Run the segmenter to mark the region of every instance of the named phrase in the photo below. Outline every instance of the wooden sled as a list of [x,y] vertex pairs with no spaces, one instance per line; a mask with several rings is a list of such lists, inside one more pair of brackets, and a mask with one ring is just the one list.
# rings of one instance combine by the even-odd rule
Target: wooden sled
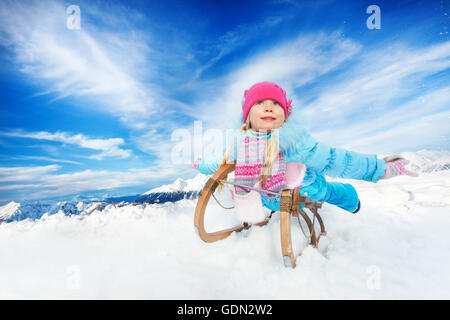
[[[280,202],[280,225],[281,245],[283,260],[285,266],[295,268],[296,264],[296,257],[292,248],[291,231],[291,217],[296,217],[303,233],[306,237],[310,238],[309,244],[317,248],[321,236],[327,235],[326,233],[323,221],[318,212],[318,208],[321,208],[321,203],[311,201],[310,199],[300,196],[298,187],[294,189],[286,189],[282,191]],[[221,165],[217,171],[212,175],[206,183],[197,202],[194,219],[194,224],[201,239],[206,242],[214,242],[225,238],[234,232],[239,232],[245,229],[249,229],[252,225],[245,222],[234,227],[209,233],[205,229],[204,223],[205,211],[208,203],[215,190],[219,185],[221,180],[226,178],[228,174],[235,170],[235,163]],[[263,221],[255,225],[259,226],[263,226],[267,224],[275,211],[272,211],[270,215]],[[302,227],[300,216],[304,220],[308,228],[309,235],[306,235]],[[318,235],[314,226],[316,218],[318,222],[320,230]],[[308,208],[312,214],[312,220],[305,211],[304,208]],[[300,211],[300,203],[304,204],[303,209]]]

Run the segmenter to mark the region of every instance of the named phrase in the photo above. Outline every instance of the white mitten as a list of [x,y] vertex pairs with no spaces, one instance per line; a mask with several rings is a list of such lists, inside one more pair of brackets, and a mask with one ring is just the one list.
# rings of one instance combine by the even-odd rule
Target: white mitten
[[[242,195],[236,193],[233,187],[232,189],[234,200],[234,204],[236,216],[240,221],[249,223],[250,224],[254,224],[263,221],[266,217],[263,207],[260,193],[254,190]],[[256,188],[260,188],[258,181],[254,186]]]
[[300,163],[294,162],[290,162],[286,163],[286,173],[285,180],[287,188],[292,189],[301,186],[305,175],[306,169],[305,165]]

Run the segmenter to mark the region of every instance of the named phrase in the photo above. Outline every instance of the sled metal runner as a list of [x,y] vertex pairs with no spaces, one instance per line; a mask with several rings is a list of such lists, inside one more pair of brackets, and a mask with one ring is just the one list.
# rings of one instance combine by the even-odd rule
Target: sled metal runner
[[[282,190],[280,197],[280,237],[283,262],[286,267],[296,268],[296,257],[292,248],[291,225],[291,218],[295,216],[305,237],[309,238],[309,242],[313,247],[317,248],[319,243],[320,237],[326,235],[325,227],[323,221],[318,212],[322,204],[318,202],[314,202],[307,198],[300,196],[299,188]],[[227,238],[232,232],[239,232],[245,229],[248,229],[253,225],[245,222],[236,226],[222,230],[209,233],[205,230],[204,219],[207,205],[220,183],[224,183],[227,175],[235,170],[235,163],[221,165],[217,171],[212,175],[206,183],[197,202],[194,218],[194,224],[201,239],[206,242],[213,242]],[[263,226],[268,223],[275,211],[272,211],[270,215],[264,220],[254,225]],[[309,235],[305,233],[302,227],[301,218],[306,223]],[[315,231],[315,220],[317,220],[319,225],[319,232]],[[305,210],[306,207],[312,213],[312,220]]]

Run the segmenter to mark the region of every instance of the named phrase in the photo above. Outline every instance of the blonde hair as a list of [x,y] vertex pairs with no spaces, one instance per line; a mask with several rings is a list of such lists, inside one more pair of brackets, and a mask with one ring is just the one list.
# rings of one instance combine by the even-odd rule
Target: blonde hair
[[[278,133],[276,129],[274,133],[274,130],[266,143],[264,159],[261,171],[260,180],[260,187],[262,187],[268,178],[270,174],[273,162],[278,158],[279,152],[279,148],[277,136]],[[231,143],[227,148],[223,156],[222,160],[221,165],[228,163],[228,159],[232,150],[233,144]],[[250,118],[248,116],[246,121],[239,130],[241,132],[245,132],[251,128]],[[223,183],[219,183],[218,190],[219,191],[223,188]]]

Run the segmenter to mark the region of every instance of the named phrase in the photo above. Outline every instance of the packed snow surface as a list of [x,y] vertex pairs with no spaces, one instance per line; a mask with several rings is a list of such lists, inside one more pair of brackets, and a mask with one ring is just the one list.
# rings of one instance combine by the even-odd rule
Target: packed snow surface
[[[276,213],[265,227],[255,227],[214,243],[205,243],[198,236],[193,224],[194,211],[197,200],[182,200],[172,203],[116,207],[111,205],[91,213],[66,214],[62,211],[52,214],[45,214],[38,219],[28,219],[0,223],[0,299],[7,299],[218,299],[450,299],[450,236],[450,170],[422,172],[418,178],[399,177],[374,183],[350,180],[357,190],[362,204],[360,212],[354,215],[326,203],[320,211],[327,228],[327,236],[322,238],[318,249],[308,245],[294,219],[292,227],[294,250],[299,253],[296,269],[285,268],[281,256],[279,217]],[[233,222],[232,214],[218,216],[212,210],[206,220],[209,231]],[[12,202],[0,208],[0,215],[19,209],[19,204]]]

